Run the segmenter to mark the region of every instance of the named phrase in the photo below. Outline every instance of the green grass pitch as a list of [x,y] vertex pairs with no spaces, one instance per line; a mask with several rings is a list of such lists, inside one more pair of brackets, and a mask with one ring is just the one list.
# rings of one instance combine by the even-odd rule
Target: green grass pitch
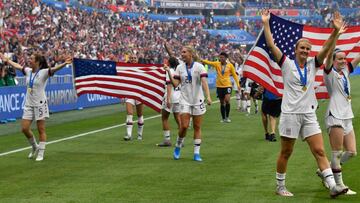
[[[48,142],[113,126],[113,128],[96,132],[72,139],[61,141],[47,145],[44,161],[40,163],[27,159],[28,149],[7,155],[0,156],[0,202],[74,202],[238,202],[360,202],[360,195],[352,196],[341,196],[334,200],[330,199],[328,192],[322,185],[319,178],[315,175],[316,163],[306,143],[298,140],[288,166],[286,183],[288,188],[295,196],[291,198],[286,198],[275,195],[275,174],[276,160],[280,147],[279,142],[272,143],[265,141],[260,115],[254,115],[254,106],[250,116],[235,111],[235,101],[232,99],[231,124],[220,123],[219,105],[216,103],[209,107],[205,115],[202,130],[203,140],[201,148],[203,163],[197,163],[192,160],[193,152],[192,135],[193,131],[189,129],[180,160],[176,161],[172,159],[173,148],[159,148],[154,145],[162,140],[160,117],[145,120],[143,141],[134,140],[130,142],[123,141],[125,126],[120,126],[125,120],[124,105],[115,105],[53,114],[47,122]],[[0,126],[0,154],[28,146],[27,141],[20,131],[20,122]],[[356,157],[343,166],[344,181],[355,191],[360,192],[360,158]],[[360,77],[352,77],[352,103],[355,116],[353,123],[356,134],[360,135]],[[324,113],[328,101],[319,101],[318,119],[322,127],[328,158],[330,154],[328,136],[324,128]],[[171,116],[172,142],[176,139],[175,123]],[[158,115],[147,107],[145,111],[145,118]]]

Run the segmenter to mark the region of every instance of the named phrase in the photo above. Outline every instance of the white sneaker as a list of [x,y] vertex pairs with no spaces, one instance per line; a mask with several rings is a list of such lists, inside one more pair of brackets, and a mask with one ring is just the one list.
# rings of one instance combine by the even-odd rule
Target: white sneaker
[[32,149],[28,156],[29,160],[30,159],[34,158],[37,154],[39,149],[38,146],[34,149],[33,147]]
[[231,123],[231,120],[228,118],[227,117],[224,121],[224,122],[229,123]]
[[317,169],[316,173],[319,178],[321,178],[322,183],[325,188],[330,189],[329,185],[328,184],[325,180],[320,170],[321,169]]
[[36,161],[43,161],[44,157],[44,151],[40,152],[39,151],[35,160]]
[[336,185],[330,189],[330,194],[331,198],[335,198],[340,195],[343,194],[347,193],[348,189],[349,188],[343,185]]
[[294,196],[292,193],[287,190],[285,186],[277,186],[275,194],[276,193],[278,195],[286,197],[290,197]]
[[347,192],[346,191],[345,195],[355,195],[358,193],[354,191],[349,188]]
[[142,138],[143,140],[142,135],[138,135],[137,140],[142,140]]
[[132,138],[132,136],[126,135],[125,135],[123,139],[126,141],[130,141]]

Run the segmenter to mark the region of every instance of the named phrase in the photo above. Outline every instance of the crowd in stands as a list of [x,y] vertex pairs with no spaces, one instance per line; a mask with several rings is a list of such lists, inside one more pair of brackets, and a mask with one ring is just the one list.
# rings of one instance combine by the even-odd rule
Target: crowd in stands
[[[47,56],[50,66],[63,59],[59,57],[69,53],[75,57],[105,60],[126,61],[130,53],[137,53],[140,63],[162,63],[167,56],[163,46],[164,41],[168,41],[176,54],[180,56],[180,47],[185,44],[190,44],[194,46],[202,59],[213,59],[219,52],[224,51],[237,54],[240,52],[245,55],[247,50],[239,49],[238,45],[229,44],[224,38],[211,36],[203,29],[208,27],[203,20],[190,20],[182,18],[172,22],[164,22],[154,21],[144,17],[137,19],[123,18],[117,13],[111,12],[107,14],[95,12],[91,13],[68,7],[66,11],[57,10],[42,3],[38,0],[15,0],[11,1],[1,1],[0,6],[1,10],[0,15],[0,53],[11,53],[12,59],[22,64],[26,64],[29,55],[35,51],[41,51]],[[256,36],[261,28],[261,20],[244,20],[239,22],[229,23],[217,23],[214,27],[218,29],[231,27],[243,29]],[[79,4],[105,9],[112,0],[79,0]],[[144,1],[136,1],[116,0],[116,4],[136,7]],[[309,23],[319,25],[323,23],[317,20]],[[354,20],[359,24],[359,16],[355,15]],[[1,79],[3,76],[5,71],[1,71]]]

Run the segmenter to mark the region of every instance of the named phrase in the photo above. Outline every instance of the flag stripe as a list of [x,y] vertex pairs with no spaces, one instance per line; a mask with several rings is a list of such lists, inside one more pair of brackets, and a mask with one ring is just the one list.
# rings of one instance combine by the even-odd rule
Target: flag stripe
[[137,91],[137,93],[152,100],[157,102],[161,102],[162,100],[162,98],[144,91],[140,91],[136,88],[120,86],[107,84],[98,84],[92,83],[94,84],[81,85],[77,85],[76,88],[77,90],[81,91],[82,88],[96,88],[109,89],[121,91],[126,91],[130,92]]
[[100,85],[103,84],[112,85],[116,85],[120,86],[137,88],[141,90],[141,89],[149,91],[153,94],[155,94],[162,95],[163,91],[157,86],[148,85],[134,81],[129,81],[116,78],[111,78],[93,77],[88,77],[85,79],[81,79],[81,82],[76,79],[77,85],[77,87],[80,86],[92,85],[93,83],[96,84]]

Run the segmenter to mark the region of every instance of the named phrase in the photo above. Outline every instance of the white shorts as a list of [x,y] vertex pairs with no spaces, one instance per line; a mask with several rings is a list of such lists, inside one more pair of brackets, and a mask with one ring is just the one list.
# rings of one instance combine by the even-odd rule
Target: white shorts
[[325,124],[328,131],[328,133],[330,133],[331,127],[336,126],[342,127],[344,130],[344,135],[346,135],[350,133],[353,129],[352,119],[338,119],[331,115],[325,118]]
[[171,105],[170,110],[167,106],[167,102],[163,101],[162,105],[162,109],[163,109],[168,112],[171,113],[179,113],[180,111],[180,104],[178,103],[171,103]]
[[246,93],[250,94],[251,91],[251,87],[246,86],[244,89],[244,93]]
[[25,104],[24,109],[22,119],[29,120],[45,120],[45,118],[49,118],[49,109],[46,101],[42,106],[38,106],[34,107],[32,106],[26,106]]
[[140,101],[133,99],[125,98],[125,102],[128,103],[132,104],[133,106],[137,105],[142,104]]
[[296,139],[300,137],[304,140],[308,137],[309,137],[316,134],[321,133],[321,129],[317,120],[316,113],[298,114],[281,113],[279,125],[279,131],[281,136]]
[[206,110],[206,105],[203,103],[199,105],[192,105],[180,104],[180,114],[185,113],[189,113],[187,114],[198,116],[196,115],[201,115],[205,114]]

